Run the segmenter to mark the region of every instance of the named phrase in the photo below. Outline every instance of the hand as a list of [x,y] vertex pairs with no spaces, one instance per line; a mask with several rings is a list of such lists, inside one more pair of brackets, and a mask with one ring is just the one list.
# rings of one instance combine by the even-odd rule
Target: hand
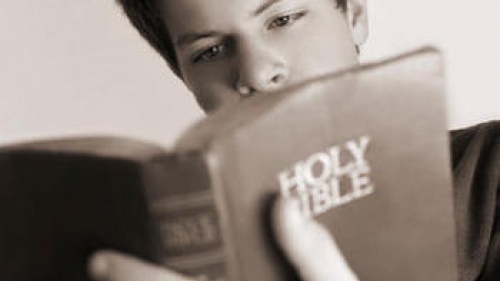
[[[274,206],[272,216],[276,239],[291,262],[296,267],[303,281],[354,281],[358,280],[347,264],[335,242],[327,230],[319,223],[302,215],[297,200],[279,198]],[[147,263],[130,256],[113,251],[106,250],[95,253],[91,258],[89,264],[90,275],[96,280],[101,281],[193,281],[193,280],[159,266]]]

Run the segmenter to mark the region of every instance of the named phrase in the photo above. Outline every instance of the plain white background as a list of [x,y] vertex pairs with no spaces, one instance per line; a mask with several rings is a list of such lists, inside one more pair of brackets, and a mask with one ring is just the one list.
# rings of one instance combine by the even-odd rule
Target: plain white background
[[[2,0],[0,18],[0,144],[42,138],[93,134],[126,136],[154,142],[168,147],[189,124],[203,116],[182,83],[173,76],[159,56],[153,52],[131,27],[112,0],[55,0],[33,1]],[[496,0],[368,0],[371,31],[369,42],[362,49],[362,61],[371,60],[407,50],[426,44],[432,44],[441,48],[446,55],[448,86],[450,128],[462,127],[482,121],[500,118],[499,99],[500,27],[500,1]]]

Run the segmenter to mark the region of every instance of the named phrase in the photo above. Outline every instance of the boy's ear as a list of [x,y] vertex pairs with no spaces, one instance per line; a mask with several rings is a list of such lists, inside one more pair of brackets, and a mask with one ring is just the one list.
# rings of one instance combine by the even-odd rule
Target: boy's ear
[[347,8],[346,12],[349,25],[351,28],[351,32],[354,42],[358,47],[365,43],[367,40],[369,32],[368,22],[367,5],[367,0],[347,0]]

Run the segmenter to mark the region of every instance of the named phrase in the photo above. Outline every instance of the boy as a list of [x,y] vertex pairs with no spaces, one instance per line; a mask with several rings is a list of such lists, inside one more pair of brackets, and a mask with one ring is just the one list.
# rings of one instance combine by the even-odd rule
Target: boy
[[[356,65],[359,47],[367,40],[368,30],[366,0],[120,0],[126,14],[138,30],[163,57],[196,97],[198,104],[208,113],[220,108],[230,106],[249,96],[268,93],[294,83]],[[499,174],[500,152],[498,137],[498,124],[490,123],[476,128],[453,133],[453,140],[457,219],[459,235],[458,254],[461,280],[495,278],[496,259],[494,238],[495,200]],[[320,225],[302,218],[297,213],[293,202],[279,201],[274,212],[277,236],[289,258],[305,280],[315,281],[328,280],[356,280],[355,275],[351,272],[331,239],[316,238],[328,235]],[[171,281],[188,279],[117,253],[100,252],[90,262],[90,270],[98,280],[158,280]],[[291,236],[298,232],[311,239],[295,239]],[[326,261],[335,266],[314,266]],[[291,228],[295,231],[284,231]]]

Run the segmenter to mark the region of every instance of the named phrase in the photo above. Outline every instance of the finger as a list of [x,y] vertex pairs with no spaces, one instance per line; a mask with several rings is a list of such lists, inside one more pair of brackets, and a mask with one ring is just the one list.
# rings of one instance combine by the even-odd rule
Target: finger
[[297,269],[304,281],[330,281],[341,280],[346,281],[357,280],[357,278],[348,265],[329,231],[322,225],[316,221],[308,217],[301,212],[298,200],[291,198],[280,197],[275,203],[272,216],[275,234],[278,242],[290,261]]
[[92,255],[89,261],[88,268],[89,273],[92,278],[99,281],[172,281],[191,281],[188,278],[159,266],[154,265],[125,254],[109,250],[104,250],[96,252]]

